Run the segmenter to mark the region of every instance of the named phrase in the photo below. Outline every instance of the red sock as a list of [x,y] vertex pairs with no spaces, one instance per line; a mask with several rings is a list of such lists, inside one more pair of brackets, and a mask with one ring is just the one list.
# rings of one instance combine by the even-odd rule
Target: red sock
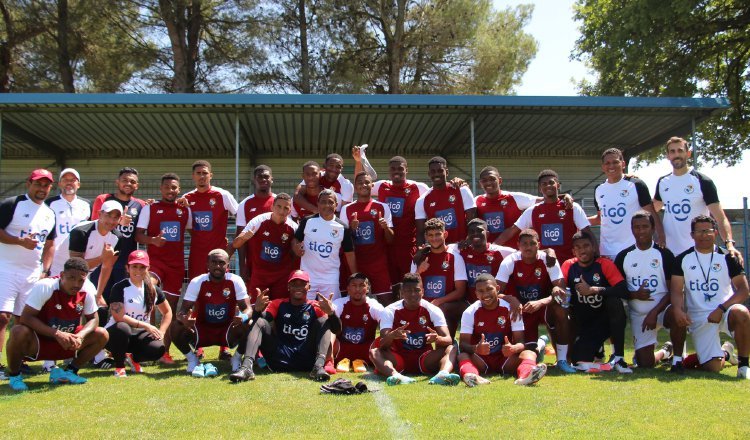
[[465,374],[472,373],[478,375],[479,375],[478,369],[476,367],[471,361],[472,360],[463,360],[459,362],[459,372],[461,377],[463,378]]
[[517,377],[521,379],[528,377],[528,376],[532,370],[536,365],[535,360],[529,359],[523,359],[520,364],[517,368]]
[[698,360],[697,353],[694,353],[687,356],[683,359],[683,367],[686,369],[694,369],[698,368],[700,364]]

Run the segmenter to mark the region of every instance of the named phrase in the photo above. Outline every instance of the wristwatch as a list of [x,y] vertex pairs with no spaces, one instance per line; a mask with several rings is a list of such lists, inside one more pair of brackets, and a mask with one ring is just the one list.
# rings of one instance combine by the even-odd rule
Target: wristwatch
[[736,242],[736,241],[732,239],[728,239],[727,241],[726,239],[724,243],[726,247],[727,246],[731,243],[733,246]]
[[723,313],[726,313],[727,312],[727,308],[722,304],[719,304],[718,307],[718,309],[722,310]]

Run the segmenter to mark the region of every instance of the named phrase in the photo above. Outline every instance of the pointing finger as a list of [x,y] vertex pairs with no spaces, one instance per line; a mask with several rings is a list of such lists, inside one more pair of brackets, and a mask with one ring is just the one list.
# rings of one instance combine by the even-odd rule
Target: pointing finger
[[484,343],[486,342],[485,335],[483,332],[481,335],[480,343]]

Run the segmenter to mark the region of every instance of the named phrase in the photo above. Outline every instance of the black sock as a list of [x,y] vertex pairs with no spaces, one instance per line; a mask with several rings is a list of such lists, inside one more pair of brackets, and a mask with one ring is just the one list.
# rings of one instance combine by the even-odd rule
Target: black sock
[[730,357],[730,353],[726,351],[724,351],[724,361],[729,361]]
[[738,356],[738,368],[743,367],[748,367],[749,365],[748,366],[749,357]]
[[66,372],[67,371],[71,371],[76,374],[78,374],[79,368],[75,366],[72,363],[65,367]]

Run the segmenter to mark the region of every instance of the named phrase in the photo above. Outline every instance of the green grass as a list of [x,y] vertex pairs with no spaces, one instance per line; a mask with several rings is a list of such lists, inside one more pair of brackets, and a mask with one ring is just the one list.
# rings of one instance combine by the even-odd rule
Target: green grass
[[[430,386],[424,377],[416,384],[387,388],[380,379],[367,375],[368,385],[380,391],[366,395],[352,396],[319,395],[318,384],[307,378],[307,374],[258,374],[256,381],[234,385],[227,380],[228,363],[216,361],[217,349],[208,349],[206,359],[220,368],[218,378],[196,379],[186,375],[184,360],[174,367],[148,366],[146,374],[116,380],[110,371],[82,370],[89,384],[56,386],[47,383],[48,375],[38,375],[25,379],[32,391],[20,394],[11,392],[6,382],[0,383],[0,433],[17,438],[241,438],[450,438],[561,438],[618,438],[747,438],[750,434],[747,418],[747,401],[750,394],[750,382],[735,380],[736,367],[728,367],[719,374],[692,372],[684,379],[670,374],[664,367],[622,375],[615,373],[560,375],[553,369],[534,387],[515,387],[512,378],[494,377],[491,385],[479,388]],[[360,375],[343,375],[356,382]]]

